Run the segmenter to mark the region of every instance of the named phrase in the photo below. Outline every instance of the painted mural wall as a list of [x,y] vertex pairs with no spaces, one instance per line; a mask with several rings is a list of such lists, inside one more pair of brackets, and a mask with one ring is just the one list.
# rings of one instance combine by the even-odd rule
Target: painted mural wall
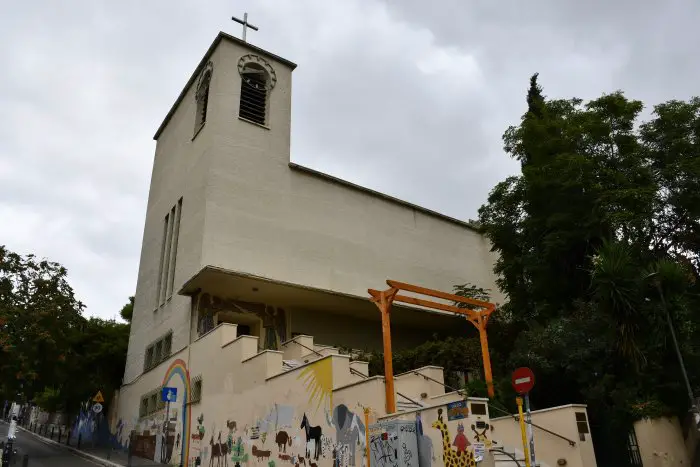
[[[382,434],[377,432],[368,433],[368,428],[395,419],[411,422],[403,425],[415,436],[415,447],[397,449],[395,456],[381,456],[380,467],[448,465],[452,467],[473,466],[480,450],[491,441],[487,415],[473,416],[471,408],[477,401],[465,401],[458,395],[437,394],[425,402],[432,407],[388,419],[384,418],[384,379],[379,377],[365,379],[351,373],[349,356],[331,355],[288,371],[282,370],[282,352],[272,351],[257,352],[257,339],[249,336],[236,337],[235,326],[219,327],[193,345],[190,353],[182,351],[169,362],[144,375],[143,380],[122,389],[115,439],[121,449],[132,448],[137,455],[172,465],[231,467],[354,467],[367,465],[367,439],[371,453],[386,448]],[[172,387],[177,389],[177,401],[168,407],[139,418],[139,397],[156,386]],[[203,376],[201,402],[189,404],[191,373]],[[189,357],[192,372],[183,357]]]

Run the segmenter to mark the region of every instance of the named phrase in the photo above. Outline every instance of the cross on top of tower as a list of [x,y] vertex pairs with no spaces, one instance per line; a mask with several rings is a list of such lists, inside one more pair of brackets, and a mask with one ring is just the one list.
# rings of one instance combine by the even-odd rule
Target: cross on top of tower
[[248,23],[247,19],[248,15],[247,13],[248,12],[244,13],[243,20],[240,19],[232,16],[232,20],[242,25],[243,25],[243,28],[242,39],[245,43],[246,41],[246,36],[247,28],[249,28],[255,31],[258,31],[258,27]]

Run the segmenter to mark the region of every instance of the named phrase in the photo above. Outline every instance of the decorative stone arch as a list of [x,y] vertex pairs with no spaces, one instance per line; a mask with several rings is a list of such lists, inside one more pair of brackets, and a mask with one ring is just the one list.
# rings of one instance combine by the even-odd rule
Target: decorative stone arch
[[201,72],[196,85],[195,90],[196,111],[194,132],[195,136],[199,132],[206,122],[207,116],[208,105],[210,85],[213,72],[213,64],[210,60]]
[[262,57],[254,54],[246,54],[239,59],[238,64],[238,70],[241,77],[241,89],[239,109],[239,117],[244,120],[264,126],[268,125],[269,115],[269,97],[277,82],[276,72],[269,62]]

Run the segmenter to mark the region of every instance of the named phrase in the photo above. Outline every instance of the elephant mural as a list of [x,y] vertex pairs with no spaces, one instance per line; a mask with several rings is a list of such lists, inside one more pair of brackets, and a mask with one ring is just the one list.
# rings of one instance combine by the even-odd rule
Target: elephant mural
[[359,416],[351,411],[344,404],[340,404],[333,409],[332,419],[332,423],[336,430],[336,441],[338,445],[342,446],[344,445],[348,447],[349,455],[349,465],[356,466],[355,459],[357,444],[364,445],[365,441],[365,428],[363,423]]

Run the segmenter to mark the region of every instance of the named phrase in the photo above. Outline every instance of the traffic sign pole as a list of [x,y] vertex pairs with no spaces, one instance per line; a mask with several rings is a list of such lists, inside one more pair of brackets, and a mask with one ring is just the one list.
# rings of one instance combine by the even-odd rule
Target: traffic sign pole
[[[166,404],[166,411],[165,424],[163,430],[163,439],[161,448],[161,452],[167,452],[167,443],[169,427],[169,416],[170,400]],[[161,456],[161,462],[163,462],[166,460]]]
[[526,425],[527,435],[529,446],[530,456],[530,460],[533,467],[536,467],[535,449],[534,440],[534,434],[532,426],[531,410],[530,407],[529,392],[524,395],[525,408],[526,412]]
[[519,396],[524,396],[526,412],[526,419],[524,420],[522,407],[523,403],[522,397],[517,398],[523,442],[525,460],[528,467],[532,466],[536,467],[534,436],[532,425],[532,421],[529,396],[529,392],[533,389],[535,382],[535,374],[528,368],[522,367],[515,370],[512,375],[512,384],[514,389]]
[[530,461],[530,457],[528,451],[528,447],[524,416],[523,415],[523,399],[517,396],[516,401],[518,408],[519,417],[519,421],[521,432],[523,448],[523,454],[525,461],[527,467],[531,467]]

